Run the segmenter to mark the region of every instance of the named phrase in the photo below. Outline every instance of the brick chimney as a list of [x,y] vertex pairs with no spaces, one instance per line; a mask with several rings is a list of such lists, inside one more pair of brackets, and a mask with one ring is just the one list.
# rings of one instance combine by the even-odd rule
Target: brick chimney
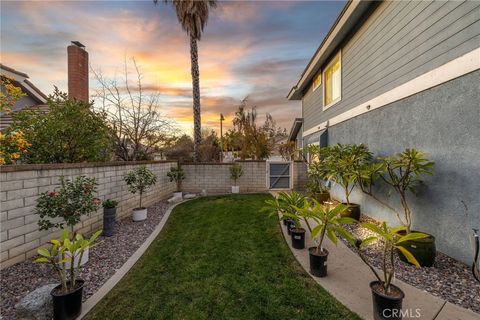
[[72,44],[67,47],[68,63],[68,91],[69,97],[79,100],[87,102],[89,101],[89,83],[88,60],[88,53],[85,49],[84,45],[77,41],[71,41]]

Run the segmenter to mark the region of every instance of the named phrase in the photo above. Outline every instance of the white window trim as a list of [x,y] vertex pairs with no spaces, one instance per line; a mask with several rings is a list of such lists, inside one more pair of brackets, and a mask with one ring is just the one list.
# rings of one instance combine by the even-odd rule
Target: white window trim
[[[324,71],[320,70],[313,79],[312,84],[313,88],[313,92],[314,91],[320,87],[322,86],[323,82],[323,72]],[[315,84],[315,80],[319,75],[320,77],[320,82],[316,87]]]
[[331,60],[323,70],[322,73],[322,83],[325,84],[325,72],[333,63],[337,56],[339,57],[340,69],[340,97],[334,100],[330,103],[327,105],[325,105],[325,90],[326,86],[324,84],[323,87],[323,111],[341,101],[342,97],[342,69],[342,53],[341,48],[338,52]]

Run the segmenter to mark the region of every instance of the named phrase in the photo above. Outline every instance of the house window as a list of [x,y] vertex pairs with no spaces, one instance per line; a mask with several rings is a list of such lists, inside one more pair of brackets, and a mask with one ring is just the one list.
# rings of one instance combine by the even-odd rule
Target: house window
[[323,74],[324,78],[324,109],[325,109],[336,103],[341,100],[341,53],[338,53],[326,67]]
[[322,81],[322,74],[320,71],[315,77],[313,81],[313,89],[314,91],[321,85]]

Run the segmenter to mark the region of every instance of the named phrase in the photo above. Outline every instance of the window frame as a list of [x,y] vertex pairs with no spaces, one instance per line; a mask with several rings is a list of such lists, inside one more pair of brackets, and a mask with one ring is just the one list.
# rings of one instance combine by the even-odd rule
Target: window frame
[[[323,111],[341,101],[342,99],[342,52],[340,49],[336,55],[332,58],[325,68],[323,68],[322,74],[323,92]],[[339,97],[328,104],[325,103],[325,97],[326,97],[325,93],[326,87],[325,82],[326,84],[325,74],[328,69],[332,66],[337,57],[340,65],[339,74],[340,72],[340,95]]]
[[[312,84],[313,90],[311,91],[314,91],[320,87],[322,86],[323,82],[323,72],[321,69],[315,76],[313,79]],[[319,84],[317,85],[315,85],[315,81],[318,77],[320,80]]]

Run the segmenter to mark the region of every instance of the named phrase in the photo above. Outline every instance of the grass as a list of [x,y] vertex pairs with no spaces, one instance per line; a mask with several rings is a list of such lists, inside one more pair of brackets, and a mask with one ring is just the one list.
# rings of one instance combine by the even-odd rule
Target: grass
[[340,319],[361,319],[351,312],[311,279],[296,261],[286,244],[279,228],[278,219],[258,212],[269,195],[258,194],[209,197],[190,201],[175,208],[164,229],[139,261],[111,292],[87,315],[86,319]]

